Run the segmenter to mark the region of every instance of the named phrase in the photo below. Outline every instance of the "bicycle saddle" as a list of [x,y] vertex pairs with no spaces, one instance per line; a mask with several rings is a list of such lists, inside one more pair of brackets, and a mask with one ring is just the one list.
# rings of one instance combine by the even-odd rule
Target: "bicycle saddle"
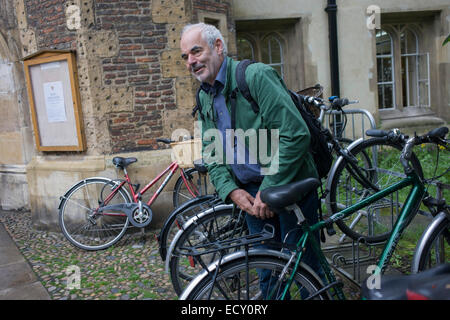
[[268,205],[273,208],[284,208],[293,204],[300,200],[302,197],[320,185],[320,181],[316,178],[308,178],[303,180],[292,183],[286,185],[275,187],[271,187],[261,191],[261,200]]
[[128,158],[118,157],[114,157],[112,161],[115,166],[117,167],[124,168],[133,163],[138,161],[137,158],[132,157]]
[[194,168],[200,173],[207,173],[207,168],[205,167],[203,159],[197,159],[199,160],[194,160]]
[[385,275],[381,276],[379,286],[380,290],[375,288],[371,289],[367,286],[369,281],[363,281],[362,286],[362,297],[371,300],[408,300],[408,292],[417,292],[419,284],[422,290],[426,288],[428,283],[428,293],[433,286],[433,283],[437,281],[442,283],[442,277],[447,278],[447,285],[450,278],[450,263],[446,263],[416,274],[395,276],[391,275]]

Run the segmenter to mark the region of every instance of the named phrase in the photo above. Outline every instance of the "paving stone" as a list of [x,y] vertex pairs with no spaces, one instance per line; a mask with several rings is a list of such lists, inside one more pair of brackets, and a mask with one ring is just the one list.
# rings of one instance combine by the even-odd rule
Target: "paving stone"
[[33,283],[24,285],[24,286],[10,288],[5,290],[0,290],[0,300],[50,300],[50,296],[44,288],[38,281]]
[[0,246],[0,266],[2,266],[14,263],[20,262],[24,262],[25,260],[23,256],[15,245],[14,242],[12,245],[6,246]]
[[16,286],[19,286],[35,282],[37,280],[35,275],[27,263],[24,261],[22,262],[9,264],[0,267],[0,290],[1,290]]

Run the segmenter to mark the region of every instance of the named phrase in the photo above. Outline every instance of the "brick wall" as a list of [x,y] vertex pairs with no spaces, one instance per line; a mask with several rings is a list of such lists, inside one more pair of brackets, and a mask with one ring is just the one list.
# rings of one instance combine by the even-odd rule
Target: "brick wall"
[[[85,118],[86,135],[96,135],[91,139],[87,137],[89,153],[96,148],[101,153],[116,153],[141,150],[153,150],[161,147],[156,142],[156,138],[171,134],[172,129],[193,122],[189,115],[192,104],[187,102],[186,95],[178,92],[190,91],[182,86],[190,75],[182,74],[179,59],[178,46],[174,47],[179,35],[176,31],[190,19],[196,20],[196,16],[185,16],[184,5],[189,6],[189,12],[200,10],[226,14],[230,13],[230,6],[227,1],[205,0],[182,1],[176,0],[165,1],[159,0],[90,0],[78,1],[56,0],[23,0],[26,20],[31,35],[35,34],[36,49],[72,49],[77,51],[80,86],[82,90],[82,106]],[[66,8],[72,4],[79,5],[81,9],[81,28],[71,31],[66,26]],[[119,96],[124,92],[133,94],[132,98],[128,96],[121,101]],[[114,97],[109,96],[106,92],[116,92]],[[122,102],[126,103],[126,108],[122,107]],[[109,43],[103,39],[112,39]]]
[[65,6],[66,1],[62,0],[25,0],[24,3],[27,16],[28,25],[35,30],[38,49],[76,49],[76,33],[68,30],[66,27]]
[[96,1],[95,5],[96,25],[99,29],[115,31],[118,37],[119,45],[119,51],[117,56],[102,60],[103,81],[105,85],[134,87],[134,110],[130,112],[109,113],[108,124],[111,136],[112,152],[118,152],[145,149],[157,149],[158,146],[155,139],[162,136],[162,111],[176,108],[174,96],[174,87],[173,79],[166,79],[161,76],[160,57],[161,51],[166,48],[167,40],[165,24],[157,24],[152,22],[150,1]]
[[[119,45],[118,55],[100,59],[102,83],[103,87],[125,87],[134,90],[134,109],[130,111],[108,112],[103,116],[107,119],[111,146],[110,151],[114,153],[128,151],[157,149],[158,145],[155,139],[162,136],[162,111],[167,110],[172,110],[176,108],[175,99],[174,79],[161,77],[160,54],[167,46],[166,24],[152,22],[151,7],[151,1],[145,0],[126,1],[120,0],[95,0],[87,2],[94,12],[95,19],[93,24],[88,27],[88,34],[92,35],[97,31],[113,32],[117,36]],[[36,32],[37,49],[77,49],[77,32],[67,30],[65,10],[68,2],[64,0],[24,0],[28,26]],[[95,62],[96,56],[85,57]],[[95,37],[89,36],[88,40],[95,41]],[[90,44],[95,50],[95,42]]]
[[199,9],[205,11],[227,14],[229,12],[230,6],[227,2],[218,0],[192,0],[194,12]]

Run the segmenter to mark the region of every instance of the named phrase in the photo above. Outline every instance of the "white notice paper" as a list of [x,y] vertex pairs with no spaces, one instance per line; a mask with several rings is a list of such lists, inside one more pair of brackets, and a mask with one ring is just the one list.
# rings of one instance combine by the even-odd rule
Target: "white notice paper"
[[57,81],[55,82],[48,82],[43,84],[44,88],[44,94],[45,102],[47,113],[48,121],[49,123],[58,122],[63,122],[67,121],[65,109],[65,105],[63,89],[63,85],[61,81]]

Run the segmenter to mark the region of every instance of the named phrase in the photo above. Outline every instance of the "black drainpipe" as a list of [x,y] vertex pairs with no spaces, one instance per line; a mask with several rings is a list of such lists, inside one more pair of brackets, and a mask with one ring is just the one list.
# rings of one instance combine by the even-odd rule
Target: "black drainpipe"
[[337,6],[335,0],[328,0],[327,6],[325,10],[328,14],[329,36],[329,46],[330,60],[331,82],[331,87],[332,95],[340,97],[339,74],[338,46],[337,29]]
[[[331,84],[331,90],[332,96],[340,97],[339,72],[338,46],[337,27],[337,6],[335,0],[328,0],[325,10],[328,14],[329,34],[329,46],[330,62]],[[335,127],[335,132],[338,137],[341,137],[342,134],[341,129],[343,124],[340,115],[337,115],[335,119],[336,120]]]

